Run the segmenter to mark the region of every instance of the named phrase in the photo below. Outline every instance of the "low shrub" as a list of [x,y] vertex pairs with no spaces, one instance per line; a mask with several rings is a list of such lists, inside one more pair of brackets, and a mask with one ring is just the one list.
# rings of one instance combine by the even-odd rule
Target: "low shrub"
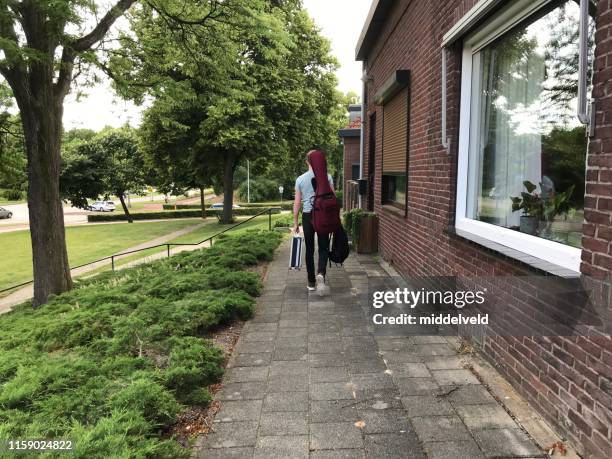
[[74,290],[54,297],[44,306],[35,310],[25,304],[0,318],[0,438],[62,438],[75,440],[74,456],[78,458],[129,457],[187,458],[190,452],[171,439],[162,439],[186,405],[206,406],[212,398],[206,387],[220,380],[224,355],[205,337],[217,326],[250,317],[261,286],[259,276],[243,269],[271,258],[282,237],[275,232],[252,230],[236,236],[221,236],[212,248],[182,253],[169,258],[115,272],[109,272],[78,282]]
[[335,194],[339,202],[341,207],[343,207],[343,190],[337,190],[336,189]]
[[279,195],[278,186],[282,183],[265,177],[251,177],[250,187],[246,180],[245,180],[237,184],[236,191],[237,195],[243,200],[248,200],[249,193],[252,200],[260,201],[264,201],[278,199]]
[[[184,210],[201,209],[201,206],[198,204],[163,204],[163,209],[164,211],[171,210]],[[207,208],[207,211],[212,209]]]
[[9,201],[20,201],[24,199],[25,199],[25,194],[24,192],[20,190],[10,189],[5,189],[7,190],[2,190],[1,194],[0,192],[0,197],[2,197]]
[[[188,218],[197,218],[201,217],[201,210],[169,210],[158,212],[144,212],[131,214],[132,220],[152,220],[165,219]],[[87,216],[88,222],[128,221],[127,216],[123,213],[112,213],[90,214]],[[240,208],[233,210],[233,216],[253,216],[265,209],[263,208]],[[222,210],[218,209],[209,209],[206,216],[218,216],[222,214]],[[272,213],[276,214],[280,213],[280,208],[272,209]]]
[[276,219],[276,220],[273,225],[274,228],[290,228],[293,226],[294,220],[293,215],[286,215]]
[[241,207],[246,208],[261,207],[259,208],[274,207],[279,207],[285,211],[293,209],[293,200],[286,200],[282,202],[268,202],[252,203],[254,202],[248,203],[238,203]]
[[[278,207],[284,210],[293,210],[293,201],[283,201],[282,203],[278,202],[264,203],[237,203],[240,207],[234,210],[257,208],[261,210],[271,207]],[[176,206],[172,204],[164,204],[163,209],[167,211],[178,210],[192,210],[196,209],[200,211],[201,207],[199,204],[177,204]],[[220,209],[212,209],[207,206],[207,212],[210,211],[216,212]]]

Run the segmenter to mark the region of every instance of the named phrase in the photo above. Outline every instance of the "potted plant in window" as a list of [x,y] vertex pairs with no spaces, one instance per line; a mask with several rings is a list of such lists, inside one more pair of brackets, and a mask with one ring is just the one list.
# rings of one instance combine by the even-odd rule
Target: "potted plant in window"
[[541,195],[535,192],[537,186],[529,181],[524,181],[523,184],[526,190],[522,192],[520,197],[511,197],[512,203],[512,211],[515,212],[522,210],[523,214],[520,218],[520,231],[527,234],[534,235],[538,235],[539,222],[543,215],[544,209],[543,199],[542,199]]
[[377,215],[372,212],[366,212],[361,209],[356,208],[344,213],[344,225],[346,230],[352,241],[352,244],[358,253],[366,254],[378,252],[378,222]]
[[570,202],[574,189],[573,185],[566,191],[558,193],[551,191],[547,192],[545,198],[541,195],[535,192],[537,187],[529,181],[523,182],[526,192],[522,192],[520,197],[511,197],[513,213],[523,209],[523,214],[520,218],[520,231],[527,234],[536,235],[542,234],[545,238],[551,238],[552,234],[552,224],[557,215],[567,214],[570,209]]

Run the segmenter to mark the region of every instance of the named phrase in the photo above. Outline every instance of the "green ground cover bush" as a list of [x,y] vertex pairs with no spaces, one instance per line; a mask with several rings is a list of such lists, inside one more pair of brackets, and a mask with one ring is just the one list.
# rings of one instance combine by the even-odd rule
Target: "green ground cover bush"
[[247,319],[253,314],[254,298],[261,288],[259,275],[244,269],[270,259],[282,236],[270,231],[250,231],[237,236],[221,236],[212,248],[191,252],[184,252],[170,258],[116,272],[107,272],[79,282],[74,290],[52,298],[44,307],[34,310],[26,304],[0,318],[0,438],[71,438],[75,445],[74,458],[132,457],[153,458],[188,458],[189,451],[164,435],[186,405],[206,405],[212,399],[205,387],[218,381],[222,374],[223,353],[203,337],[214,328],[237,319]]
[[[188,218],[194,218],[201,217],[201,212],[198,210],[171,210],[156,212],[139,212],[131,214],[133,220],[150,220],[165,219]],[[122,213],[116,212],[105,214],[90,214],[87,216],[88,222],[97,222],[120,221],[127,220],[127,216]],[[233,216],[253,216],[265,209],[263,208],[240,208],[233,210]],[[207,209],[207,216],[217,216],[222,213],[222,209]],[[273,209],[272,214],[280,213],[280,209]]]
[[[293,227],[294,219],[293,215],[287,215],[285,214],[276,219],[274,223],[274,228],[289,228]],[[301,221],[301,215],[298,221],[302,222]]]

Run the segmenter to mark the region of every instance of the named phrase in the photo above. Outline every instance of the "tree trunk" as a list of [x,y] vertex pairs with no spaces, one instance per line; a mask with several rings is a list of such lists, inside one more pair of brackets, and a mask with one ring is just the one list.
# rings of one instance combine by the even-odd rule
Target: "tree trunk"
[[221,223],[228,224],[232,222],[233,210],[233,199],[234,187],[233,180],[236,161],[234,154],[227,154],[224,163],[223,186],[224,195],[223,202],[223,211]]
[[32,75],[31,87],[37,89],[26,97],[22,95],[18,101],[23,126],[28,163],[28,205],[33,261],[34,289],[33,306],[37,307],[47,302],[49,295],[62,293],[71,289],[72,283],[66,246],[63,208],[59,190],[60,158],[60,148],[63,110],[62,103],[57,101],[53,93],[53,86],[42,78],[36,81]]
[[[6,11],[0,28],[4,42],[3,49],[10,50],[0,66],[0,72],[12,88],[21,116],[28,162],[28,207],[32,248],[34,283],[34,296],[33,303],[35,307],[45,303],[50,295],[62,293],[73,288],[66,246],[63,209],[59,188],[61,135],[64,98],[69,91],[72,78],[75,55],[89,50],[102,39],[116,20],[133,4],[136,0],[119,0],[89,33],[73,41],[61,30],[57,30],[57,24],[64,25],[50,17],[48,2],[28,1],[20,2],[10,9],[21,17],[9,17]],[[55,59],[57,49],[63,39],[70,43],[64,43],[60,61]],[[19,21],[20,32],[14,31]]]
[[133,219],[125,202],[124,195],[123,193],[118,193],[121,204],[125,214],[127,216],[127,220],[129,223],[133,223]]
[[201,217],[202,219],[206,219],[206,215],[205,202],[204,187],[200,187],[200,193],[201,213]]

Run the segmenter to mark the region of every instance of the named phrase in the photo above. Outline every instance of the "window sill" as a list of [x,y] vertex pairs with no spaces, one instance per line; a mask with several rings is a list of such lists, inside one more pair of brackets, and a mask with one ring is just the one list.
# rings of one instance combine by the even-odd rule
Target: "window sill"
[[391,204],[383,204],[382,207],[383,210],[396,215],[400,217],[406,217],[406,213],[405,210],[395,206]]
[[474,234],[464,230],[459,229],[453,226],[449,226],[445,232],[450,235],[458,237],[469,241],[477,245],[502,255],[508,258],[522,263],[543,272],[567,279],[580,277],[581,273],[542,259],[536,257],[512,248],[503,245],[486,238]]

